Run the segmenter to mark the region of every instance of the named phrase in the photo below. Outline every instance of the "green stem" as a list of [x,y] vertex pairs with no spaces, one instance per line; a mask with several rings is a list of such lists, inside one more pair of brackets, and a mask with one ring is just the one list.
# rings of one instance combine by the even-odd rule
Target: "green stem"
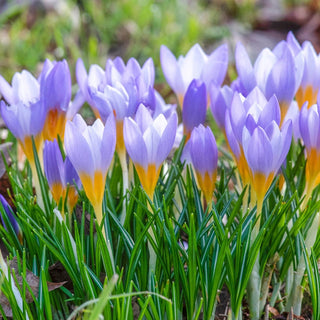
[[119,158],[121,167],[122,168],[123,186],[123,202],[122,211],[120,217],[121,226],[122,224],[123,226],[125,221],[126,215],[126,195],[128,187],[129,181],[128,169],[126,157],[126,150],[125,150],[118,153]]
[[36,167],[35,163],[31,161],[29,161],[30,166],[32,174],[32,181],[35,188],[37,204],[38,204],[42,211],[45,211],[42,195],[40,184]]
[[249,193],[249,189],[247,186],[247,190],[246,188],[243,198],[243,203],[242,201],[243,207],[243,216],[245,216],[249,206],[248,207]]
[[240,306],[240,309],[238,313],[236,314],[232,311],[230,309],[228,316],[228,320],[242,320],[242,310]]
[[260,310],[260,314],[262,314],[264,310],[269,291],[269,288],[274,270],[277,262],[279,259],[279,255],[276,254],[267,265],[264,272],[261,283],[261,290],[260,307],[259,305]]
[[[156,269],[156,260],[157,258],[156,253],[152,245],[151,241],[148,240],[149,259],[149,265],[148,284],[148,290],[152,291],[151,290],[152,277],[155,273]],[[152,226],[151,224],[148,230],[148,231],[153,241],[156,243],[156,241]],[[148,208],[151,213],[152,211],[152,209],[149,202],[148,203]]]
[[[260,266],[260,260],[259,262],[260,255],[259,251],[251,273],[249,280],[247,291],[250,313],[252,320],[260,320],[260,294],[261,289]],[[260,226],[260,218],[262,210],[263,198],[262,201],[257,201],[257,221],[252,231],[251,238],[251,246],[259,234]]]
[[[305,255],[301,254],[299,260],[297,269],[294,275],[294,279],[292,289],[289,296],[287,303],[286,309],[287,311],[293,309],[294,314],[300,316],[301,312],[301,307],[303,295],[303,288],[301,284],[306,269],[304,256]],[[318,231],[320,224],[320,212],[318,212],[315,217],[309,230],[308,231],[307,236],[305,240],[305,245],[307,253],[310,255],[310,251],[316,240]]]
[[[156,254],[154,249],[150,241],[148,241],[149,257],[149,267],[148,286],[148,290],[152,291],[151,290],[151,283],[152,277],[155,273],[156,267]],[[154,241],[155,241],[155,238],[152,227],[151,225],[148,231]]]

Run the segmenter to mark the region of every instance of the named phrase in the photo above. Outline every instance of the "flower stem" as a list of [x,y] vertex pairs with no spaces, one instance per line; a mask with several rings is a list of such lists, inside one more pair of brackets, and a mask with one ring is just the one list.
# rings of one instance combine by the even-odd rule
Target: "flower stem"
[[[148,240],[149,259],[149,265],[148,284],[148,289],[151,291],[152,276],[155,274],[156,268],[156,257],[157,259],[156,253],[152,245],[151,241]],[[152,226],[151,224],[148,230],[148,231],[153,241],[156,242],[155,237]],[[151,213],[152,211],[152,209],[149,202],[148,203],[148,208]]]
[[[259,251],[251,273],[249,280],[247,291],[250,313],[252,320],[260,320],[260,293],[261,289],[260,266],[260,253]],[[262,212],[262,208],[263,200],[258,199],[257,204],[257,219],[256,223],[253,228],[251,236],[251,246],[257,237],[260,229],[260,217]]]
[[126,157],[126,150],[124,149],[125,150],[121,150],[121,152],[118,152],[120,163],[122,169],[123,185],[123,200],[122,211],[120,217],[121,226],[122,224],[123,226],[125,221],[126,215],[126,195],[128,187],[129,182],[128,169]]
[[[303,288],[301,284],[306,268],[304,256],[305,255],[301,254],[299,260],[297,269],[295,273],[292,288],[287,303],[286,310],[291,310],[292,307],[294,314],[300,316],[301,312],[301,307],[303,295]],[[310,254],[311,247],[313,246],[316,240],[318,231],[320,224],[320,211],[315,216],[311,226],[308,231],[307,236],[305,240],[305,245],[307,253]]]
[[45,211],[42,195],[40,184],[37,171],[36,166],[34,161],[29,161],[30,166],[32,174],[32,181],[35,188],[37,203],[43,212],[44,211]]

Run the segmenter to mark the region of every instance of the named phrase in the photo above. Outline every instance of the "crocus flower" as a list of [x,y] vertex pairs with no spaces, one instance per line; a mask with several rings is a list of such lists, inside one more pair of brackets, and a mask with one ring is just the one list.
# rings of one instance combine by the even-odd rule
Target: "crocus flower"
[[302,56],[303,60],[302,64],[295,67],[301,67],[302,71],[302,77],[301,82],[298,89],[296,93],[296,100],[300,110],[306,101],[309,107],[313,105],[317,102],[317,95],[319,91],[320,87],[320,55],[317,54],[312,44],[308,41],[306,41],[300,46],[298,42],[294,36],[292,32],[289,32],[287,38],[287,42],[291,50],[295,56]]
[[210,89],[210,94],[211,110],[215,120],[220,129],[224,130],[225,132],[225,116],[226,110],[230,107],[234,93],[234,92],[231,87],[227,86],[219,87],[212,85]]
[[184,128],[184,133],[189,140],[192,130],[197,126],[205,122],[207,106],[207,97],[205,84],[199,80],[194,79],[190,84],[186,92],[185,97],[183,102],[182,117],[183,124]]
[[124,119],[124,139],[127,151],[134,164],[142,185],[148,196],[152,199],[156,183],[158,179],[161,167],[163,162],[169,154],[175,140],[177,125],[177,114],[173,112],[167,120],[162,114],[153,119],[146,106],[140,105],[136,114],[135,120],[130,117]]
[[1,100],[1,115],[6,125],[19,142],[27,158],[31,165],[34,161],[32,142],[32,136],[34,139],[36,148],[38,152],[42,141],[42,127],[43,129],[46,114],[46,110],[44,109],[40,100],[40,86],[38,81],[27,71],[25,70],[20,73],[16,73],[13,77],[11,87],[2,77],[0,83],[0,89],[1,93],[9,104],[9,106]]
[[296,93],[302,77],[302,70],[301,66],[303,61],[301,55],[294,56],[294,55],[288,44],[284,41],[281,41],[272,51],[266,48],[259,55],[253,66],[252,65],[244,47],[240,42],[237,45],[235,54],[236,66],[239,77],[233,85],[233,88],[239,91],[245,96],[256,86],[258,86],[269,100],[275,94],[280,104],[281,116],[281,124]]
[[88,126],[78,113],[72,121],[68,121],[66,125],[65,138],[65,146],[67,155],[77,172],[79,176],[86,194],[94,208],[99,225],[102,221],[102,204],[108,168],[114,155],[116,139],[116,134],[115,123],[113,115],[109,116],[104,126],[101,120],[97,119],[92,126]]
[[79,189],[81,186],[80,179],[78,175],[68,157],[68,156],[63,160],[61,152],[58,144],[56,138],[52,141],[46,141],[44,147],[43,153],[44,163],[44,171],[53,197],[57,205],[62,197],[62,203],[64,203],[67,194],[67,204],[70,214],[77,201],[78,195],[74,184],[76,184]]
[[306,194],[308,199],[311,196],[312,190],[319,184],[320,180],[320,109],[319,104],[312,105],[308,110],[307,106],[307,102],[301,109],[299,121],[301,137],[304,143],[307,156],[306,167]]
[[[0,201],[3,208],[11,225],[17,236],[20,242],[22,242],[22,233],[20,228],[13,214],[13,210],[12,209],[4,197],[0,193]],[[6,231],[7,229],[8,231],[8,227],[6,224],[2,214],[0,211],[0,215],[2,223]]]
[[243,94],[235,93],[231,104],[230,109],[226,110],[225,128],[229,146],[235,158],[242,181],[244,186],[249,183],[249,170],[247,161],[244,155],[243,144],[243,131],[249,114],[260,127],[265,128],[273,121],[279,125],[280,123],[280,106],[275,96],[271,97],[268,101],[258,87],[255,87],[245,99],[242,95]]
[[103,92],[106,84],[105,71],[99,66],[95,64],[91,65],[88,74],[82,60],[82,59],[78,58],[76,65],[76,77],[79,88],[84,98],[88,103],[91,107],[96,117],[99,118],[99,112],[96,107],[94,102],[89,92],[89,88],[94,88],[98,91]]
[[165,77],[169,85],[177,96],[179,104],[182,108],[184,96],[189,86],[193,79],[199,79],[205,83],[208,93],[211,83],[217,86],[221,86],[227,72],[228,60],[228,48],[226,44],[222,45],[212,52],[209,56],[205,54],[199,44],[195,44],[185,56],[181,56],[177,59],[166,46],[162,45],[160,49],[160,56],[161,66]]
[[45,140],[53,140],[59,135],[63,140],[67,113],[71,98],[71,77],[69,68],[66,60],[53,63],[46,59],[47,71],[42,76],[40,80],[40,94],[43,105],[47,113],[45,124],[43,130],[43,136]]
[[153,97],[149,97],[149,89],[153,88],[154,84],[155,76],[155,71],[153,62],[152,58],[147,59],[141,68],[136,59],[130,58],[126,65],[120,56],[114,59],[115,60],[108,59],[106,65],[106,81],[108,85],[115,86],[120,82],[125,88],[129,95],[129,96],[133,101],[129,103],[133,105],[136,99],[136,107],[141,103],[148,105],[150,103],[149,99]]
[[147,105],[155,105],[155,96],[153,88],[155,74],[153,61],[150,57],[141,68],[136,59],[130,58],[126,65],[120,57],[113,59],[108,59],[106,65],[106,71],[102,74],[100,69],[95,67],[97,75],[96,74],[97,81],[88,82],[87,88],[91,102],[98,112],[104,122],[111,112],[115,115],[117,131],[117,142],[116,147],[118,154],[125,154],[125,148],[123,138],[123,123],[124,117],[133,117],[140,103]]
[[194,128],[191,135],[190,142],[190,152],[192,163],[196,173],[198,182],[201,189],[208,204],[209,203],[213,193],[215,187],[215,183],[217,175],[217,171],[218,151],[215,139],[211,129],[200,124],[199,126]]
[[274,120],[264,128],[258,124],[256,122],[250,114],[247,118],[245,127],[243,128],[242,139],[243,151],[248,164],[250,177],[250,183],[256,195],[257,203],[261,206],[266,192],[270,186],[275,176],[278,172],[285,159],[290,147],[292,136],[292,124],[290,120],[284,123],[281,130],[278,125]]

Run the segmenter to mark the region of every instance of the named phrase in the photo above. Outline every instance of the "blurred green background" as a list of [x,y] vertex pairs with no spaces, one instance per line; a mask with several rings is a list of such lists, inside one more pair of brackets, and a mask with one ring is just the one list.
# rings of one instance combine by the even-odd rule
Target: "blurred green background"
[[[254,29],[264,19],[268,21],[268,17],[261,17],[261,9],[281,4],[282,10],[288,11],[292,8],[304,6],[313,10],[318,9],[318,0],[267,0],[263,1],[245,0],[204,0],[200,1],[186,0],[160,0],[156,1],[146,0],[63,0],[21,1],[0,0],[0,74],[10,81],[13,74],[24,68],[36,73],[40,70],[41,64],[45,58],[60,60],[66,58],[73,74],[76,60],[81,56],[87,66],[92,63],[96,63],[104,67],[106,58],[120,55],[126,60],[133,55],[142,64],[148,57],[152,56],[159,70],[159,49],[161,44],[167,45],[176,55],[185,54],[194,43],[199,42],[208,52],[223,40],[233,38],[233,30],[241,27],[247,30]],[[162,82],[162,73],[157,69],[157,80]],[[274,11],[278,8],[270,7]]]

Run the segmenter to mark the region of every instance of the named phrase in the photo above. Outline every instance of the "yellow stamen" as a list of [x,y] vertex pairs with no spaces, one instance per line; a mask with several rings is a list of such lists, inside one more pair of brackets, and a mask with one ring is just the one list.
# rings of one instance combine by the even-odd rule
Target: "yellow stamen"
[[43,130],[43,136],[45,140],[48,140],[53,141],[59,135],[63,141],[65,128],[66,120],[66,113],[62,112],[57,109],[53,109],[48,112]]
[[147,194],[150,198],[151,200],[153,199],[153,195],[155,188],[160,172],[160,166],[157,170],[155,164],[149,164],[147,170],[147,171],[141,166],[139,164],[135,164],[135,167],[139,177],[142,186]]

